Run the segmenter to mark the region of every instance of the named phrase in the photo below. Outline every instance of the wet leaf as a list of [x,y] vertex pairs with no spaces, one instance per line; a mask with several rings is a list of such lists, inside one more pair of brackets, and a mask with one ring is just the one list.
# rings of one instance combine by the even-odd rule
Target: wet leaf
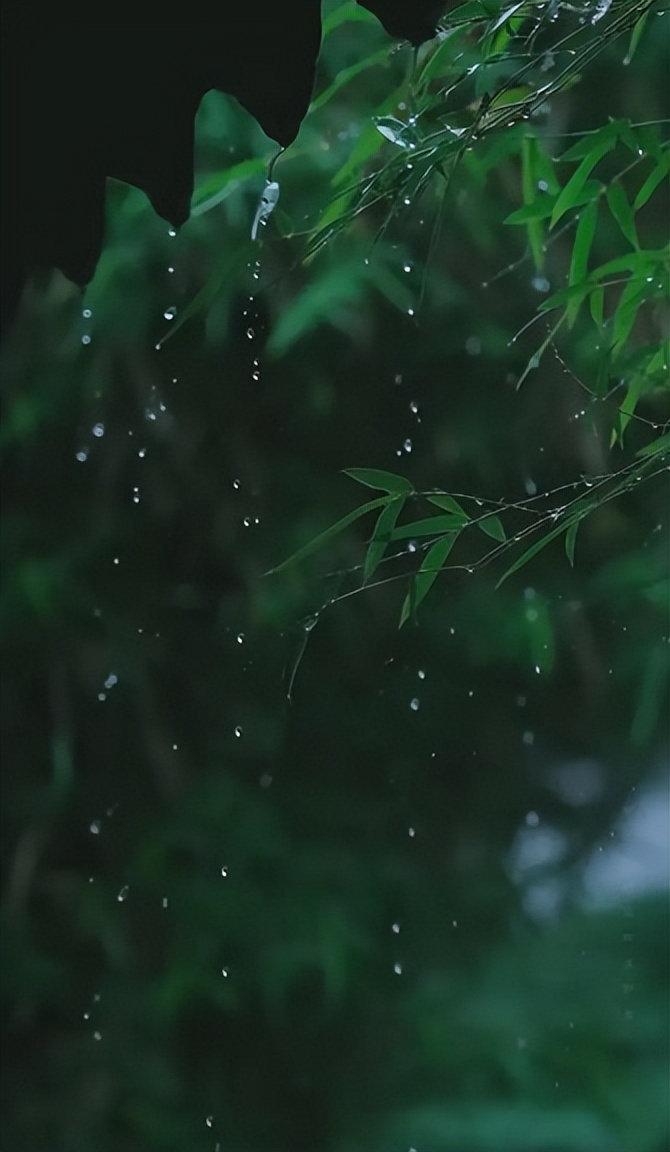
[[429,548],[417,574],[413,577],[410,590],[406,596],[402,607],[399,623],[400,628],[406,621],[425,597],[439,574],[458,537],[458,533],[453,533],[437,541]]
[[332,539],[357,520],[369,512],[382,507],[389,502],[389,496],[384,496],[368,502],[344,516],[333,525],[308,542],[285,560],[267,571],[265,575],[275,574],[302,561],[319,550]]
[[349,476],[359,483],[371,488],[381,490],[391,494],[413,493],[414,487],[406,478],[384,470],[371,468],[349,468],[344,470],[344,474]]
[[366,555],[364,566],[363,582],[367,584],[381,561],[392,538],[392,532],[395,526],[397,519],[405,504],[405,496],[395,498],[383,508],[378,518]]

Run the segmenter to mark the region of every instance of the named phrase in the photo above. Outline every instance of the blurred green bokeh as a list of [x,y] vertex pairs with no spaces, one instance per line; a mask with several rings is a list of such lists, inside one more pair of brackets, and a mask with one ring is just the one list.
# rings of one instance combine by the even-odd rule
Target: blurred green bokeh
[[[313,108],[294,146],[276,162],[280,204],[255,245],[250,226],[275,147],[232,99],[210,92],[198,113],[195,215],[176,237],[137,190],[110,182],[106,250],[84,298],[61,277],[31,289],[3,354],[2,827],[4,898],[2,1152],[522,1152],[667,1152],[668,1144],[667,672],[668,668],[667,483],[657,477],[596,510],[581,526],[573,568],[559,540],[503,585],[474,543],[400,632],[397,623],[409,569],[381,565],[376,587],[357,591],[370,523],[361,521],[308,563],[271,577],[263,574],[354,506],[361,492],[340,470],[359,465],[401,472],[416,485],[513,504],[629,463],[665,416],[663,398],[646,398],[619,448],[580,385],[594,359],[586,323],[567,338],[571,361],[548,355],[517,392],[535,332],[513,341],[547,290],[524,257],[526,238],[502,221],[522,203],[518,126],[466,157],[451,183],[402,208],[374,244],[383,215],[366,212],[310,262],[301,261],[302,236],[317,227],[364,151],[392,148],[371,117],[400,115],[413,59],[372,18],[334,23],[324,42]],[[654,124],[666,117],[667,17],[647,28],[630,68],[613,49],[543,111],[542,132],[557,140],[621,116]],[[667,231],[667,188],[661,188],[643,220],[649,244],[660,247]],[[546,281],[560,288],[571,256],[569,234],[547,251]],[[620,235],[605,225],[595,238],[602,261],[619,255]],[[660,306],[650,311],[651,340],[667,321]],[[347,67],[351,80],[328,93]]]

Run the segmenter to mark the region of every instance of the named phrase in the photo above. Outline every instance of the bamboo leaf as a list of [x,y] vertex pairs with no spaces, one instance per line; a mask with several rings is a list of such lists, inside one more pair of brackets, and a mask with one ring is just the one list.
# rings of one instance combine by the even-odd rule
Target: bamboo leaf
[[621,183],[617,180],[608,187],[606,195],[610,211],[625,237],[635,249],[639,249],[639,244],[633,212]]
[[337,535],[357,520],[369,512],[382,507],[389,502],[389,496],[384,496],[368,502],[344,516],[333,525],[308,542],[286,559],[265,573],[267,575],[275,574],[300,562],[320,549]]
[[656,165],[639,190],[633,203],[633,211],[636,212],[648,201],[656,189],[670,173],[670,152],[666,149],[661,155]]
[[424,536],[437,535],[445,532],[458,531],[462,526],[461,517],[445,514],[419,520],[397,527],[392,533],[392,540],[394,541]]
[[660,455],[665,452],[670,450],[670,432],[665,432],[649,444],[645,446],[636,453],[636,457],[651,457],[657,454]]
[[566,554],[571,567],[574,567],[574,557],[576,538],[581,520],[577,519],[574,523],[570,524],[566,532],[565,545]]
[[414,491],[412,484],[402,476],[383,470],[371,468],[350,468],[344,470],[344,473],[359,483],[371,488],[384,491],[391,494],[408,494]]
[[503,525],[499,518],[495,515],[490,515],[476,522],[477,527],[486,535],[499,542],[505,542],[507,538]]
[[392,499],[382,510],[378,518],[366,555],[364,565],[363,582],[367,583],[380,563],[391,540],[392,531],[405,502],[405,496],[400,496]]
[[608,133],[603,133],[598,140],[592,142],[592,147],[559,195],[551,219],[551,227],[555,226],[565,213],[577,205],[579,197],[593,169],[599,162],[614,146],[616,139],[616,132],[612,130],[615,126],[610,124]]
[[448,494],[435,492],[428,495],[427,499],[437,507],[445,511],[451,512],[458,517],[465,526],[469,521],[469,517],[458,501],[452,496]]
[[441,570],[458,537],[458,532],[445,536],[435,542],[427,552],[418,572],[412,579],[412,587],[405,598],[401,611],[399,627],[403,625],[419,604],[425,597],[435,581]]
[[582,285],[585,293],[576,295],[568,303],[566,310],[568,326],[572,328],[584,298],[588,291],[588,287],[585,283],[587,273],[589,256],[597,225],[598,211],[598,205],[595,200],[582,213],[579,222],[573,247],[569,277],[569,283],[570,287]]

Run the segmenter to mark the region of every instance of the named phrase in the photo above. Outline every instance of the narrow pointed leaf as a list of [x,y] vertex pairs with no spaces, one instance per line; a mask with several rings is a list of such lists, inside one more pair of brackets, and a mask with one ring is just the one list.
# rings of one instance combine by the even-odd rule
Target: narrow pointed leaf
[[565,538],[565,548],[567,557],[571,567],[574,567],[574,557],[576,538],[581,520],[577,520],[568,527]]
[[445,532],[456,531],[462,527],[462,520],[459,516],[445,514],[415,521],[401,526],[395,529],[392,534],[392,540],[410,539],[422,536],[438,535]]
[[363,582],[367,583],[380,563],[391,540],[391,533],[395,526],[398,517],[405,503],[405,496],[393,498],[382,510],[379,516],[367,551],[364,566]]
[[426,554],[418,572],[412,580],[412,587],[405,598],[401,612],[399,627],[403,625],[418,605],[425,597],[435,581],[456,541],[458,533],[454,533],[443,537],[432,545]]
[[615,134],[609,134],[593,144],[592,149],[575,171],[559,195],[551,219],[551,226],[554,227],[564,214],[576,205],[579,197],[593,169],[604,156],[615,146]]
[[507,537],[502,523],[498,517],[494,515],[490,515],[480,520],[476,521],[477,527],[487,536],[499,542],[505,542]]
[[670,151],[665,150],[662,154],[654,168],[639,190],[633,203],[633,211],[636,212],[649,200],[655,190],[670,173]]
[[362,516],[371,511],[382,507],[388,503],[390,497],[384,496],[368,502],[344,516],[340,520],[303,546],[286,559],[268,571],[266,575],[274,574],[300,562],[320,549],[333,538]]
[[390,494],[412,493],[414,490],[413,486],[406,478],[384,470],[369,468],[348,468],[343,472],[359,483],[371,488],[384,491]]
[[616,181],[609,186],[606,194],[609,207],[624,236],[635,249],[639,247],[634,215],[624,190],[620,182]]
[[469,523],[469,517],[458,501],[451,495],[444,493],[432,493],[426,498],[435,506],[445,511],[451,512],[462,520],[463,525]]
[[573,325],[588,289],[585,283],[588,269],[589,256],[596,228],[598,215],[598,204],[594,200],[582,213],[578,225],[573,248],[568,284],[572,287],[583,284],[585,289],[584,293],[576,295],[567,305],[566,314],[569,328]]

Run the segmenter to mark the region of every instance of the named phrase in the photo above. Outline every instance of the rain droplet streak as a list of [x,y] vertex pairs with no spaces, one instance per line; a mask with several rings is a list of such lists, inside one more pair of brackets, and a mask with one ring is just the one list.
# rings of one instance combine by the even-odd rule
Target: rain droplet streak
[[123,902],[127,899],[129,892],[129,887],[130,886],[126,885],[122,887],[117,896],[117,902]]
[[244,633],[240,632],[237,636],[237,642],[240,646],[244,643],[245,637]]
[[221,869],[221,875],[224,879],[228,877],[228,867],[226,866],[222,866]]
[[237,725],[234,730],[234,734],[236,738],[241,738],[243,734],[243,730],[241,726]]

